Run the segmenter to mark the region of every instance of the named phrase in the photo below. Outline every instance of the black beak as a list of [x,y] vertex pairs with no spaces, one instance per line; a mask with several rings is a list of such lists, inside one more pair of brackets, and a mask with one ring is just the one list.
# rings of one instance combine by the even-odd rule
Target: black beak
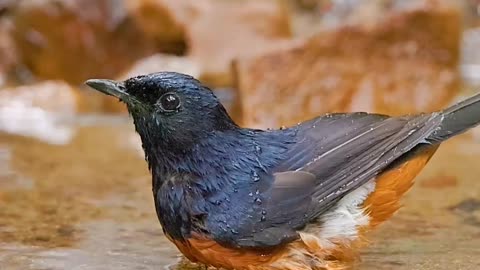
[[107,95],[113,96],[118,98],[125,102],[127,102],[131,100],[131,96],[127,93],[126,93],[124,85],[122,82],[118,82],[113,80],[101,79],[93,79],[85,81],[85,84],[96,90],[97,90]]

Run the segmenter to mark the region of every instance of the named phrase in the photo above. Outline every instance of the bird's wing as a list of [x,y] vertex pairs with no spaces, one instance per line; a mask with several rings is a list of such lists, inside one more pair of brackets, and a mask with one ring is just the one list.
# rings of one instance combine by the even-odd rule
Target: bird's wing
[[[412,116],[394,117],[387,117],[383,115],[359,113],[351,114],[337,114],[320,118],[306,123],[300,129],[299,136],[304,140],[296,144],[290,150],[291,155],[282,163],[290,167],[282,170],[306,171],[316,176],[317,181],[312,196],[315,206],[309,213],[310,217],[315,217],[325,212],[333,203],[337,201],[350,191],[355,189],[373,178],[381,172],[395,160],[402,156],[420,143],[427,143],[426,138],[436,130],[441,123],[443,117],[438,114],[425,114]],[[313,154],[308,161],[298,157],[298,153],[313,146]]]
[[434,114],[399,117],[388,117],[383,115],[360,113],[351,114],[332,114],[309,121],[297,126],[297,143],[293,144],[288,151],[287,156],[274,170],[274,180],[270,189],[267,194],[266,214],[264,222],[260,223],[255,227],[251,237],[244,237],[243,245],[259,247],[273,246],[291,239],[293,232],[327,211],[336,202],[349,192],[369,181],[403,155],[419,144],[428,143],[425,139],[441,124],[441,116]]

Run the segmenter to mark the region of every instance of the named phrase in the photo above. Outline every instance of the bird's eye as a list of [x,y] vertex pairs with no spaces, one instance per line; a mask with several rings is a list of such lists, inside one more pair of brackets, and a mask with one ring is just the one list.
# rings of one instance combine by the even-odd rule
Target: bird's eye
[[163,95],[162,95],[159,100],[159,104],[161,107],[165,112],[170,112],[178,110],[180,106],[180,99],[176,94],[172,93],[167,93]]

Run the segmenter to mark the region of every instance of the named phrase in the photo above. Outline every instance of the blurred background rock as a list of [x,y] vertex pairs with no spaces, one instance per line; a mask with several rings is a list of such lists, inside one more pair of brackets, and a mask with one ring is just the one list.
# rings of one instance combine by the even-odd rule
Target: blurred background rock
[[[245,0],[232,1],[216,0],[64,0],[4,1],[0,1],[0,81],[2,89],[26,85],[40,96],[36,84],[50,80],[61,81],[76,89],[80,112],[94,112],[125,113],[124,107],[112,99],[98,96],[84,89],[81,82],[90,78],[124,78],[131,75],[164,70],[174,70],[197,76],[214,89],[222,89],[221,97],[227,97],[230,111],[242,125],[268,127],[292,124],[328,111],[366,110],[394,114],[434,110],[449,103],[460,89],[463,81],[478,81],[479,48],[480,2],[475,0],[454,1],[444,0],[376,0],[372,1],[352,0],[267,0],[263,1]],[[51,102],[63,102],[58,98]]]

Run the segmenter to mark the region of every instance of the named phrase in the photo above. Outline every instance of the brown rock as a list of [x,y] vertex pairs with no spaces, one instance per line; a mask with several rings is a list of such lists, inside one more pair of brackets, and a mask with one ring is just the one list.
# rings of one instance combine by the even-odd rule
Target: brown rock
[[480,1],[478,0],[467,0],[463,1],[458,1],[460,5],[463,5],[464,16],[464,20],[467,27],[479,27],[480,25],[480,11],[479,13],[480,7]]
[[201,79],[214,86],[228,86],[232,84],[230,70],[231,60],[237,57],[251,56],[264,51],[290,37],[289,15],[279,1],[273,0],[256,1],[252,0],[238,1],[208,0],[195,1],[181,0],[141,0],[129,2],[129,9],[138,23],[143,26],[146,32],[158,39],[162,38],[172,40],[186,40],[187,54],[195,61],[201,65],[202,72]]
[[[128,70],[122,73],[118,78],[120,80],[124,80],[135,76],[162,71],[171,71],[183,73],[196,77],[200,76],[200,70],[197,64],[191,60],[185,57],[180,57],[162,54],[157,54],[138,61]],[[105,112],[126,112],[126,108],[124,104],[119,102],[118,99],[100,94],[103,99],[103,107]]]
[[293,124],[327,112],[360,110],[391,114],[402,114],[423,111],[432,111],[446,105],[457,92],[459,84],[457,66],[459,59],[460,15],[457,9],[440,6],[430,7],[388,14],[376,24],[347,26],[326,32],[319,33],[288,49],[274,51],[261,56],[237,61],[234,66],[239,97],[236,105],[237,119],[242,125],[266,127],[274,127]]
[[[293,31],[298,35],[309,35],[314,34],[320,31],[346,25],[356,25],[361,24],[367,26],[373,26],[392,15],[392,12],[398,12],[439,6],[440,5],[448,5],[456,8],[461,9],[463,5],[467,5],[465,1],[449,0],[381,0],[361,1],[355,0],[351,1],[333,0],[313,0],[309,1],[291,0],[287,0],[292,8],[296,11],[293,22]],[[475,9],[470,5],[470,7],[465,7],[465,13],[471,12]],[[308,2],[312,1],[308,10]]]
[[189,42],[189,55],[196,61],[202,65],[202,80],[212,85],[219,86],[228,86],[232,84],[230,69],[231,61],[235,58],[253,56],[266,51],[272,47],[284,42],[290,35],[289,18],[287,13],[277,1],[252,1],[215,1],[209,10],[204,13],[187,31],[187,35]]
[[0,85],[6,83],[10,74],[18,63],[18,58],[13,38],[11,34],[11,29],[12,31],[13,26],[10,21],[0,17]]
[[3,0],[1,1],[0,2],[0,11],[1,15],[8,12],[12,9],[15,8],[16,2],[20,2],[16,0]]
[[39,77],[46,79],[62,79],[72,83],[80,83],[93,76],[98,77],[111,77],[127,67],[134,61],[152,53],[156,50],[154,44],[128,17],[123,5],[118,0],[40,0],[38,1],[21,1],[13,15],[15,27],[15,38],[23,61],[33,73]]
[[186,40],[184,27],[197,13],[197,7],[201,7],[203,1],[167,0],[127,0],[125,3],[129,13],[137,24],[141,27],[144,32],[158,42],[166,46],[170,47],[172,51],[179,53],[183,53],[186,48]]
[[116,98],[108,96],[104,96],[106,97],[100,97],[102,100],[102,108],[104,112],[111,113],[127,113],[127,109],[125,104],[121,102]]

